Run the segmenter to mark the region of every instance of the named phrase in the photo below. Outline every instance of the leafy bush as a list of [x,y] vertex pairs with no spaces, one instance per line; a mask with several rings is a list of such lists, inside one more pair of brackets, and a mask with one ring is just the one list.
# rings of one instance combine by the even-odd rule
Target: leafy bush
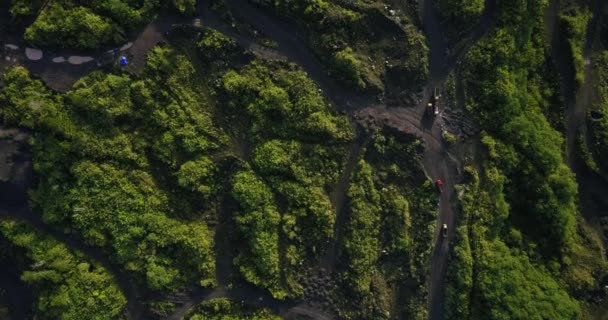
[[575,319],[581,317],[581,304],[575,298],[592,289],[598,282],[590,276],[593,272],[604,274],[607,270],[599,255],[600,245],[592,245],[584,231],[584,224],[578,222],[576,180],[563,159],[563,138],[551,126],[542,113],[547,97],[540,89],[547,86],[540,76],[547,61],[542,37],[543,19],[547,1],[519,0],[511,3],[497,3],[497,29],[470,50],[464,65],[463,82],[470,114],[486,132],[482,134],[482,151],[477,161],[479,173],[470,167],[466,170],[473,180],[459,190],[463,215],[450,265],[447,313],[450,319],[542,319],[546,317],[558,319]]
[[250,171],[243,171],[235,175],[233,185],[233,195],[240,205],[241,210],[237,216],[236,220],[240,235],[248,246],[247,250],[243,250],[235,260],[246,280],[254,284],[266,287],[276,298],[284,298],[289,294],[281,288],[280,277],[279,252],[278,244],[279,236],[279,225],[281,218],[272,193],[268,186]]
[[[230,70],[223,75],[217,94],[227,107],[223,112],[239,126],[233,129],[247,144],[252,153],[246,170],[237,174],[233,180],[233,195],[241,207],[237,222],[240,236],[251,246],[241,250],[236,260],[244,277],[249,281],[269,289],[274,296],[279,298],[303,296],[303,288],[301,284],[307,268],[316,264],[333,233],[335,214],[328,192],[337,181],[341,172],[347,143],[353,136],[352,128],[347,117],[335,114],[306,74],[290,65],[272,64],[256,60],[239,70]],[[279,253],[279,240],[283,249]]]
[[44,2],[44,0],[12,0],[11,3],[10,12],[13,17],[19,18],[23,18],[32,16],[36,14],[39,10]]
[[[0,97],[6,104],[0,113],[7,123],[24,125],[34,129],[33,150],[39,183],[32,194],[35,205],[40,208],[46,221],[81,234],[88,243],[107,249],[115,260],[126,269],[132,271],[152,289],[164,291],[174,290],[194,280],[203,286],[215,285],[215,264],[213,254],[212,233],[200,217],[213,214],[216,204],[215,193],[222,189],[222,181],[214,172],[230,160],[223,156],[210,157],[228,140],[214,125],[204,99],[193,86],[194,67],[185,59],[168,48],[156,48],[150,54],[143,80],[121,75],[93,73],[82,79],[66,95],[55,95],[47,91],[39,81],[30,79],[26,70],[17,68],[8,71],[4,77],[5,89]],[[177,219],[176,215],[183,217],[198,217],[200,222]]]
[[441,16],[445,31],[450,42],[454,43],[461,39],[463,34],[471,29],[477,22],[481,16],[484,8],[484,0],[440,0],[437,5]]
[[608,165],[605,160],[608,156],[608,89],[605,88],[608,83],[608,51],[603,51],[597,58],[598,82],[596,88],[599,95],[599,104],[593,107],[588,116],[589,148],[599,168],[605,172],[608,172]]
[[[87,49],[96,49],[101,46],[116,45],[125,40],[127,34],[134,31],[153,18],[154,14],[161,8],[161,2],[157,0],[134,1],[126,0],[103,0],[91,1],[58,0],[49,2],[31,25],[26,28],[25,39],[33,44],[52,47]],[[37,0],[29,3],[22,1],[14,1],[11,6],[12,15],[18,17],[28,17],[35,16],[43,2]],[[195,10],[195,0],[174,0],[173,4],[181,13],[192,14]]]
[[126,304],[126,298],[120,290],[116,282],[104,267],[85,258],[82,253],[72,251],[64,245],[49,237],[41,236],[30,227],[24,224],[6,220],[0,222],[0,234],[4,235],[16,247],[22,248],[27,258],[31,261],[31,265],[25,267],[21,279],[33,287],[37,297],[35,315],[40,318],[73,320],[90,319],[125,319],[124,309]]
[[340,51],[334,53],[333,62],[333,67],[336,71],[339,78],[356,88],[363,89],[366,85],[361,76],[361,63],[355,56],[352,49],[348,47]]
[[196,9],[196,0],[173,0],[174,5],[177,9],[180,12],[184,14],[191,15],[195,13]]
[[349,285],[356,292],[364,294],[369,292],[374,271],[379,252],[379,239],[380,221],[379,217],[376,213],[380,211],[380,197],[374,185],[371,166],[364,161],[360,161],[357,170],[354,172],[348,192],[348,196],[350,200],[351,217],[346,232],[344,246],[344,253],[349,262],[348,266],[347,280]]
[[588,9],[580,10],[576,7],[560,15],[560,19],[561,27],[564,31],[564,36],[567,42],[570,55],[571,56],[576,84],[579,86],[584,82],[585,72],[584,50],[588,25],[593,14]]
[[209,300],[194,308],[183,320],[230,320],[234,319],[251,320],[278,320],[282,318],[274,314],[270,310],[264,309],[255,310],[250,307],[244,306],[240,306],[236,303],[227,299],[221,298]]
[[[396,316],[421,319],[426,316],[425,276],[428,268],[437,209],[436,197],[418,162],[421,154],[420,142],[413,138],[383,130],[368,144],[363,157],[358,163],[351,177],[350,185],[347,191],[349,215],[349,219],[345,226],[344,238],[341,248],[341,282],[338,290],[340,316],[344,318],[369,319],[389,319]],[[401,295],[408,298],[401,299],[399,305],[392,305],[391,297],[395,295]],[[402,284],[411,283],[407,286]]]
[[291,18],[305,26],[310,44],[328,68],[336,72],[338,80],[356,89],[366,89],[370,91],[384,90],[386,84],[383,80],[385,73],[390,72],[395,77],[401,76],[406,79],[419,79],[422,81],[391,81],[391,85],[416,93],[426,78],[428,71],[428,50],[425,40],[418,27],[407,16],[400,16],[398,22],[389,17],[379,9],[381,3],[364,1],[349,4],[327,0],[308,1],[298,0],[296,1],[261,1],[262,5]]
[[271,137],[283,139],[301,139],[308,142],[317,142],[331,140],[345,141],[353,138],[352,130],[346,117],[340,117],[333,114],[323,99],[314,83],[309,79],[303,71],[286,68],[268,67],[259,62],[255,61],[239,72],[233,71],[228,72],[223,76],[220,88],[228,100],[229,107],[233,113],[246,113],[248,138],[254,141],[267,137]]

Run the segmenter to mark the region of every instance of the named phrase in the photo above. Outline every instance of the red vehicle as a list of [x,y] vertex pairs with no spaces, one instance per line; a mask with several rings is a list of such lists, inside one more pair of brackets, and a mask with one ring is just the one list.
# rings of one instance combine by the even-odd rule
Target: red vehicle
[[442,193],[443,191],[443,181],[440,179],[439,178],[436,182],[436,185],[439,192]]

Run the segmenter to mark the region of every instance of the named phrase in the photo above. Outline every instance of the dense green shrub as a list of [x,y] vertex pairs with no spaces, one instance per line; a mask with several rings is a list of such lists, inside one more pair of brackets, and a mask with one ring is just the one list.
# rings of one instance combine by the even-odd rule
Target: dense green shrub
[[201,304],[188,313],[184,320],[264,320],[278,320],[282,318],[265,309],[253,310],[253,308],[246,306],[240,306],[235,302],[222,298],[212,299]]
[[450,283],[447,292],[447,315],[449,319],[576,319],[582,316],[581,304],[574,299],[593,289],[597,281],[591,274],[605,274],[606,267],[600,256],[600,245],[592,245],[585,232],[576,232],[584,229],[584,225],[578,223],[577,196],[577,184],[563,157],[563,138],[549,123],[543,114],[549,95],[543,93],[543,89],[548,86],[542,77],[547,55],[542,36],[544,14],[547,2],[538,0],[520,0],[509,3],[497,3],[497,29],[470,50],[464,65],[463,79],[468,109],[471,115],[486,132],[482,134],[482,152],[477,162],[480,179],[475,169],[466,168],[471,181],[459,191],[463,217],[458,228],[456,246],[453,250],[449,273]]
[[[367,146],[352,175],[349,187],[347,191],[349,216],[345,228],[340,258],[341,274],[339,297],[341,317],[356,319],[389,319],[396,316],[421,319],[426,317],[426,297],[423,289],[426,285],[425,276],[427,272],[432,244],[433,233],[437,210],[437,201],[431,185],[422,171],[418,161],[421,155],[420,142],[412,137],[407,137],[389,132],[381,132],[376,135]],[[406,297],[400,300],[399,305],[392,305],[391,298],[395,295]]]
[[214,285],[215,279],[212,234],[204,222],[184,221],[176,217],[199,217],[214,214],[215,193],[223,188],[215,171],[228,159],[223,156],[210,157],[228,140],[214,125],[204,99],[193,86],[194,71],[191,63],[168,48],[156,48],[150,54],[144,79],[137,79],[124,75],[94,73],[82,79],[66,95],[53,95],[44,88],[39,81],[30,79],[27,71],[21,68],[10,69],[4,76],[6,87],[0,98],[5,104],[0,113],[7,123],[24,125],[34,129],[33,143],[34,165],[40,181],[32,194],[35,205],[40,208],[46,221],[81,234],[87,242],[107,249],[118,263],[134,273],[152,289],[171,291],[193,280],[204,286]]
[[[246,279],[269,289],[276,298],[303,296],[302,280],[308,267],[316,264],[333,234],[335,214],[328,192],[337,181],[341,172],[346,150],[346,144],[353,138],[353,131],[347,117],[335,115],[313,82],[302,72],[291,65],[271,64],[256,60],[240,69],[225,72],[218,89],[219,98],[226,104],[225,114],[240,126],[234,130],[247,142],[252,153],[249,162],[251,169],[236,175],[233,184],[233,194],[242,209],[236,221],[241,235],[252,247],[239,253],[236,261]],[[259,250],[267,250],[262,260],[258,254]],[[279,253],[279,242],[283,250]]]
[[502,194],[506,180],[495,167],[489,164],[484,167],[485,175],[478,179],[474,169],[468,168],[468,172],[474,176],[473,180],[459,191],[463,222],[457,229],[457,240],[451,256],[446,310],[448,319],[542,319],[548,315],[553,319],[577,319],[581,312],[578,302],[569,296],[565,288],[546,267],[528,257],[526,241],[519,230],[512,228],[508,231],[500,231],[505,227],[504,219],[508,217],[509,207]]
[[608,172],[608,162],[604,160],[608,158],[608,91],[607,87],[608,83],[608,51],[604,51],[596,58],[598,78],[598,83],[595,89],[599,95],[599,104],[591,107],[591,111],[597,113],[593,116],[591,112],[588,116],[589,140],[589,148],[595,159],[595,161],[604,172]]
[[34,16],[39,11],[41,7],[45,0],[12,0],[11,3],[10,12],[12,16],[18,18]]
[[67,9],[57,4],[51,4],[48,8],[44,10],[37,20],[26,30],[25,39],[30,42],[44,46],[57,46],[67,48],[74,48],[93,49],[100,45],[109,43],[116,44],[124,40],[124,35],[120,29],[113,25],[110,19],[97,15],[89,8],[83,7],[79,7]]
[[578,86],[582,85],[585,79],[585,68],[584,53],[586,38],[586,34],[589,22],[593,14],[587,9],[580,10],[577,6],[564,13],[560,14],[560,23],[564,33],[563,37],[566,39],[568,46],[568,51],[572,60],[575,80]]
[[352,49],[348,47],[340,51],[334,53],[333,60],[333,67],[336,72],[338,77],[356,88],[364,89],[366,85],[361,76],[361,63],[354,54]]
[[470,50],[467,58],[464,87],[473,98],[468,105],[471,112],[483,128],[487,128],[491,135],[497,137],[497,159],[500,167],[510,179],[507,191],[513,210],[515,223],[521,226],[536,225],[529,233],[548,255],[566,251],[574,242],[576,208],[575,203],[577,188],[572,174],[564,162],[562,152],[563,138],[550,125],[541,112],[540,105],[543,98],[536,84],[540,81],[536,72],[542,66],[544,57],[540,28],[542,24],[537,17],[542,16],[543,2],[529,1],[528,5],[521,4],[521,9],[515,5],[504,5],[499,8],[499,29]]
[[333,71],[339,80],[355,89],[384,90],[386,82],[384,76],[386,72],[397,73],[405,79],[420,79],[420,81],[391,81],[391,85],[413,92],[417,91],[425,81],[428,71],[428,50],[424,37],[414,23],[407,16],[400,16],[398,23],[379,8],[381,3],[361,1],[350,4],[324,0],[310,1],[296,0],[298,1],[261,1],[262,5],[271,9],[278,13],[294,19],[306,27],[308,39],[313,48],[328,68]]
[[82,253],[70,250],[64,245],[49,237],[41,236],[30,227],[24,224],[6,220],[0,222],[0,233],[5,237],[16,247],[22,248],[31,264],[25,267],[21,279],[34,288],[36,297],[36,318],[73,320],[96,319],[125,319],[124,309],[126,304],[126,298],[120,290],[116,282],[104,267],[84,257]]
[[373,178],[372,167],[364,161],[360,161],[357,168],[352,177],[350,186],[347,194],[350,200],[351,217],[346,230],[344,245],[344,253],[349,262],[348,266],[349,270],[346,274],[349,286],[357,293],[365,294],[369,292],[374,271],[379,252],[379,242],[380,218],[377,213],[380,211],[380,197],[374,183]]
[[228,105],[234,113],[246,113],[248,125],[248,138],[254,141],[267,137],[286,139],[301,139],[308,142],[317,142],[331,140],[343,141],[351,139],[353,135],[347,118],[337,116],[332,113],[315,85],[303,71],[286,68],[268,67],[259,62],[254,61],[239,72],[231,71],[222,76],[221,89],[229,100]]
[[278,245],[279,235],[279,227],[281,216],[275,204],[274,196],[268,186],[251,171],[243,171],[235,175],[233,185],[233,195],[242,209],[236,217],[237,227],[247,246],[247,250],[242,250],[235,260],[246,280],[254,284],[266,287],[276,298],[284,298],[289,294],[281,288],[280,278],[279,251]]
[[195,13],[197,1],[195,0],[173,0],[173,3],[175,7],[176,7],[178,11],[184,14],[191,15]]
[[207,64],[214,66],[226,68],[237,53],[238,48],[235,41],[218,31],[209,28],[205,28],[202,33],[197,43],[197,47],[200,55]]
[[477,22],[481,16],[484,6],[484,0],[439,0],[437,4],[448,39],[452,44],[462,39],[462,35],[473,27]]
[[[11,4],[11,14],[16,17],[29,17],[36,16],[35,20],[26,30],[25,39],[33,44],[52,47],[87,49],[96,49],[101,46],[116,45],[125,40],[127,34],[136,30],[151,19],[165,2],[157,0],[132,1],[128,0],[104,0],[88,1],[64,0],[50,1],[42,10],[37,17],[42,1],[31,1],[33,2],[15,1]],[[181,12],[185,14],[192,14],[195,10],[195,0],[174,0],[173,5]]]

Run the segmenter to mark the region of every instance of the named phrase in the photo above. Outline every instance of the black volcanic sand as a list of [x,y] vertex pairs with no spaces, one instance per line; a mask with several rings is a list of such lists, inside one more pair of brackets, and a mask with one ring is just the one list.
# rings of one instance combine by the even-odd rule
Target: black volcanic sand
[[0,235],[0,320],[8,319],[17,320],[30,319],[31,308],[33,301],[31,288],[20,280],[20,269],[17,265],[15,259],[13,259],[7,251],[13,251],[8,242],[4,237]]
[[21,205],[27,203],[27,193],[32,177],[32,160],[31,155],[28,150],[28,144],[29,134],[21,130],[12,128],[0,127],[0,203],[8,205]]

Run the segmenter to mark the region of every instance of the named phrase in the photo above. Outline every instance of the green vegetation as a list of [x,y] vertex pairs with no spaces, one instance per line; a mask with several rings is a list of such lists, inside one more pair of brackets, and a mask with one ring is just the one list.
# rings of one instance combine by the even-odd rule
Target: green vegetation
[[457,140],[456,136],[452,133],[446,130],[445,130],[443,131],[442,132],[442,137],[445,142],[449,145],[453,145],[456,144]]
[[373,91],[383,90],[389,84],[394,87],[416,93],[426,79],[428,71],[428,49],[423,36],[410,18],[401,15],[398,19],[387,16],[382,3],[374,1],[361,1],[348,4],[335,1],[298,1],[261,1],[261,5],[269,8],[282,15],[292,18],[305,27],[310,45],[335,76],[344,83],[360,90],[365,89]]
[[457,228],[456,244],[450,260],[450,285],[447,291],[447,319],[578,319],[582,311],[577,301],[570,297],[562,284],[554,279],[556,270],[550,271],[554,266],[546,267],[528,256],[533,248],[518,229],[512,228],[496,233],[496,227],[504,224],[504,219],[509,217],[509,207],[502,193],[506,181],[493,162],[489,162],[482,168],[483,176],[477,177],[477,172],[469,166],[468,171],[473,177],[473,181],[461,189],[462,220],[466,221]]
[[42,0],[12,0],[11,3],[10,12],[13,17],[21,18],[22,17],[28,17],[36,15],[41,8],[42,4],[46,1]]
[[441,15],[442,22],[450,44],[454,44],[464,36],[478,21],[484,8],[484,0],[439,0],[437,4],[439,12]]
[[270,310],[265,309],[257,309],[257,310],[247,306],[240,306],[234,302],[224,298],[219,298],[206,301],[189,312],[188,315],[183,318],[183,320],[278,320],[283,318],[273,314]]
[[233,179],[233,195],[241,209],[236,219],[240,235],[246,241],[235,261],[246,279],[255,284],[268,288],[275,297],[302,296],[303,289],[300,283],[306,269],[318,262],[320,256],[333,233],[334,213],[327,191],[336,183],[340,173],[348,141],[354,136],[347,117],[333,115],[315,86],[302,71],[273,65],[267,66],[257,60],[238,71],[229,71],[223,75],[219,90],[221,98],[228,109],[226,113],[240,125],[235,134],[252,150],[251,159]]
[[23,260],[23,271],[21,279],[34,289],[36,298],[35,309],[36,318],[75,320],[94,319],[124,319],[125,297],[108,271],[100,265],[84,257],[82,253],[70,250],[64,245],[49,237],[42,236],[25,224],[3,219],[0,223],[0,237],[4,237],[15,247],[19,248],[24,254],[27,259],[15,258],[14,261]]
[[[135,1],[129,0],[112,0],[92,1],[58,0],[49,2],[45,7],[41,8],[43,1],[30,1],[19,0],[12,1],[10,11],[13,16],[21,20],[36,19],[26,30],[25,39],[34,44],[44,46],[65,48],[94,49],[108,45],[116,45],[125,40],[127,34],[137,30],[152,19],[161,6],[162,1],[154,0]],[[190,14],[194,12],[196,4],[194,0],[174,0],[173,4],[181,13]]]
[[[33,146],[34,166],[39,178],[39,184],[32,194],[34,203],[39,208],[47,222],[80,233],[88,243],[105,248],[120,265],[134,273],[153,290],[173,290],[194,280],[204,286],[214,285],[215,281],[212,233],[203,221],[216,215],[213,197],[221,188],[220,178],[214,172],[230,160],[220,155],[214,156],[213,161],[208,158],[222,150],[227,138],[218,131],[214,131],[205,99],[193,87],[194,69],[186,59],[165,48],[157,48],[150,54],[145,79],[134,79],[127,75],[103,74],[96,72],[82,79],[65,95],[52,94],[45,89],[39,81],[30,79],[26,70],[21,68],[10,69],[4,76],[5,88],[0,96],[6,107],[0,111],[4,121],[34,129]],[[183,220],[197,217],[197,221]]]
[[[341,319],[427,319],[429,268],[439,207],[437,191],[422,167],[423,143],[417,138],[389,128],[357,129],[348,116],[338,114],[319,88],[298,66],[285,62],[263,60],[237,46],[236,42],[216,30],[183,25],[173,28],[168,44],[151,49],[144,69],[135,74],[126,69],[90,72],[65,93],[52,92],[21,66],[5,70],[1,76],[0,117],[3,126],[19,126],[30,131],[35,177],[29,201],[44,223],[97,249],[146,292],[148,310],[165,318],[179,305],[170,298],[195,286],[237,290],[243,281],[268,292],[277,300],[295,301],[320,296]],[[497,2],[496,28],[470,49],[459,68],[467,113],[481,129],[481,143],[471,146],[475,161],[465,160],[464,183],[456,188],[460,206],[448,274],[446,314],[448,319],[578,319],[587,316],[591,295],[608,272],[601,241],[588,231],[578,212],[576,179],[564,161],[564,142],[552,114],[557,95],[555,82],[547,80],[548,50],[542,38],[547,0],[515,0]],[[259,3],[305,27],[309,43],[333,76],[356,90],[371,92],[387,91],[414,93],[424,85],[428,71],[428,48],[413,21],[376,1],[343,2],[294,0]],[[124,319],[126,300],[105,268],[23,224],[3,220],[0,224],[0,240],[11,245],[11,253],[36,295],[37,316],[41,319]],[[11,13],[23,21],[37,17],[26,31],[27,40],[40,45],[95,49],[121,41],[171,2],[183,14],[195,13],[196,0],[92,1],[58,0],[41,9],[42,1],[12,1]],[[601,102],[589,122],[589,153],[604,171],[608,154],[608,53],[599,62]],[[212,299],[189,311],[184,319],[279,319],[267,309],[257,309],[225,299]],[[459,34],[469,29],[483,11],[483,0],[439,0],[444,22]],[[561,14],[578,79],[589,12],[577,10]],[[452,75],[446,86],[448,106],[456,106],[456,80]],[[444,130],[443,141],[458,152],[457,137]],[[319,270],[331,261],[331,270]]]
[[598,166],[603,172],[608,172],[608,163],[604,160],[608,158],[608,72],[608,51],[603,51],[596,59],[598,79],[596,89],[598,94],[599,100],[596,105],[592,106],[591,111],[588,117],[589,147]]
[[[387,132],[377,135],[366,149],[364,159],[360,160],[352,176],[348,191],[350,218],[346,226],[341,256],[342,276],[339,293],[341,306],[341,316],[348,319],[389,319],[399,316],[410,319],[426,319],[425,295],[426,277],[432,242],[434,224],[436,220],[437,202],[431,183],[427,181],[417,161],[420,157],[419,141]],[[402,297],[398,305],[393,305],[392,299],[396,296]],[[397,314],[391,314],[393,309]]]
[[[194,281],[204,287],[216,284],[212,223],[216,222],[223,203],[234,202],[238,210],[233,215],[237,226],[235,263],[245,280],[268,289],[278,298],[297,297],[303,294],[301,280],[310,266],[316,266],[333,233],[335,213],[328,194],[340,175],[348,146],[354,135],[348,117],[336,115],[304,72],[291,65],[253,61],[238,69],[228,69],[230,58],[247,59],[234,53],[234,44],[215,32],[205,30],[196,41],[201,62],[194,56],[196,66],[210,65],[210,77],[203,78],[188,59],[167,47],[156,47],[149,55],[147,65],[141,76],[95,72],[78,81],[72,90],[63,95],[51,93],[37,80],[32,80],[24,68],[13,68],[4,75],[5,88],[0,96],[5,107],[0,110],[4,122],[34,129],[33,150],[39,183],[32,193],[32,200],[47,222],[81,235],[90,244],[104,248],[116,262],[153,290],[173,292]],[[209,47],[225,54],[209,55]]]
[[195,0],[173,0],[173,3],[175,7],[176,7],[178,11],[184,14],[193,15],[191,14],[195,13],[197,1]]
[[468,100],[468,111],[485,131],[482,138],[481,166],[467,168],[470,182],[459,190],[463,216],[457,231],[456,246],[451,255],[449,288],[447,292],[447,314],[449,319],[578,319],[583,313],[581,302],[608,270],[605,262],[601,257],[601,243],[585,230],[584,222],[580,221],[576,204],[577,192],[576,180],[563,160],[563,138],[551,126],[542,112],[553,94],[541,76],[547,54],[542,39],[542,18],[546,5],[546,1],[520,0],[514,3],[502,3],[498,5],[497,29],[469,51],[463,70],[463,82]]
[[585,74],[584,50],[588,25],[592,15],[588,8],[580,9],[577,4],[567,4],[566,8],[562,8],[563,13],[560,14],[560,23],[564,33],[563,37],[566,39],[568,46],[568,51],[572,60],[574,75],[577,86],[580,86],[584,82]]

